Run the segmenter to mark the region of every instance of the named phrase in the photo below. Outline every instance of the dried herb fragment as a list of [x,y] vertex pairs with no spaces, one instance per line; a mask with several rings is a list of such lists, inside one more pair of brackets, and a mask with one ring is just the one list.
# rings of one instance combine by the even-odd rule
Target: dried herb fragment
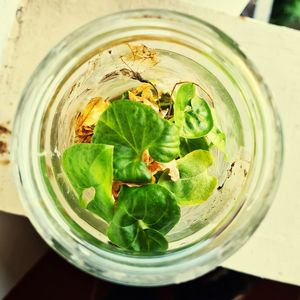
[[134,45],[136,44],[129,44],[128,42],[127,46],[128,46],[130,50],[130,54],[124,56],[122,57],[128,61],[131,61],[136,62],[142,60],[144,63],[145,61],[152,66],[156,65],[159,61],[157,57],[157,54],[155,49],[148,48],[146,45],[140,44]]
[[11,132],[9,129],[2,125],[0,125],[0,135],[10,134]]
[[0,141],[0,154],[8,153],[8,149],[7,144],[6,142]]
[[94,127],[98,120],[100,115],[104,112],[110,103],[108,101],[104,101],[101,97],[97,97],[90,100],[83,111],[78,114],[75,123],[75,128],[76,142],[81,143],[90,143],[93,133]]

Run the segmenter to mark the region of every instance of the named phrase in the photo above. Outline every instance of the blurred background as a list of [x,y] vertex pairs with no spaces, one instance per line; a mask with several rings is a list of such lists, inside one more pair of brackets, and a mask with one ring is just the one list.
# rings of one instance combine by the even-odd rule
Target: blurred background
[[242,15],[255,18],[256,19],[271,23],[278,25],[285,26],[296,29],[300,30],[300,0],[256,0],[258,1],[252,0],[254,1],[250,1],[242,13]]
[[275,0],[273,6],[270,22],[279,25],[281,25],[289,27],[300,30],[300,1],[298,0]]

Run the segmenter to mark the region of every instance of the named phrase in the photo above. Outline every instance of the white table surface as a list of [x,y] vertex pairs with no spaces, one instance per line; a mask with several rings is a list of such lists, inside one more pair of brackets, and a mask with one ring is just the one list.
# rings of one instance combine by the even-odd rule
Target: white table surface
[[[47,250],[46,244],[42,241],[28,221],[25,217],[0,212],[0,299],[2,299],[11,289],[37,261]],[[19,0],[0,0],[0,66],[3,67],[6,62],[4,51],[8,41],[16,38],[20,32],[16,31],[12,34],[12,27],[16,18],[16,12],[19,6]],[[201,4],[206,7],[214,8],[233,15],[239,15],[249,0],[230,0],[222,3],[218,0],[202,0]],[[22,213],[22,209],[17,201],[17,205],[12,206],[11,212]],[[15,195],[11,188],[6,188],[7,193],[12,193],[8,200],[14,199]],[[4,98],[0,98],[0,103],[3,103]],[[0,199],[3,197],[0,190]],[[0,185],[4,186],[3,180]],[[25,2],[21,4],[26,6]],[[0,121],[3,121],[2,115]],[[1,208],[1,199],[0,201],[0,210]],[[19,11],[18,17],[21,15]],[[19,250],[21,246],[22,251]]]
[[[47,250],[48,248],[35,231],[31,225],[27,218],[5,213],[0,211],[0,299],[2,299],[9,291],[40,258]],[[0,0],[0,66],[3,67],[4,61],[4,49],[8,39],[10,36],[11,28],[15,19],[16,12],[19,0]],[[0,202],[2,198],[1,191],[0,192]],[[1,104],[3,100],[1,97],[0,102]]]
[[[95,1],[91,0],[81,1],[36,1],[23,2],[24,7],[20,22],[16,25],[12,34],[16,38],[8,43],[8,55],[6,59],[5,81],[0,79],[0,88],[3,92],[0,100],[4,108],[0,113],[0,121],[5,121],[12,118],[13,109],[19,98],[23,86],[34,68],[50,48],[68,33],[88,21],[105,14],[129,7],[156,7],[171,8],[193,14],[219,27],[239,43],[241,48],[255,64],[265,79],[271,90],[282,118],[285,140],[285,163],[279,190],[269,213],[259,228],[247,244],[223,264],[229,268],[264,277],[289,283],[300,285],[300,203],[300,191],[298,187],[300,180],[300,160],[299,156],[300,132],[300,85],[298,84],[300,76],[300,32],[289,29],[266,24],[245,18],[235,17],[202,8],[197,1],[152,0],[151,2],[143,0],[130,1],[112,0]],[[9,167],[0,165],[0,209],[16,213],[23,214],[22,209],[14,192],[15,188],[9,176]],[[5,189],[1,188],[2,182],[6,182]]]

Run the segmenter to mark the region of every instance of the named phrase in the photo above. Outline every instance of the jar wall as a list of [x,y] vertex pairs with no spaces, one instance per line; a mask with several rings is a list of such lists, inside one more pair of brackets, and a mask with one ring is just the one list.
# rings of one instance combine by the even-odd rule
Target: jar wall
[[[271,202],[274,191],[270,192],[270,186],[278,181],[282,157],[282,143],[280,125],[268,92],[260,78],[235,43],[218,30],[203,22],[177,13],[153,10],[127,12],[97,20],[72,34],[51,51],[35,72],[24,93],[16,118],[14,142],[14,161],[23,203],[34,225],[45,240],[75,265],[99,277],[118,282],[137,285],[159,285],[188,280],[209,271],[240,247],[249,237],[262,219]],[[170,249],[162,256],[138,256],[117,249],[109,244],[105,235],[106,225],[102,220],[79,207],[77,200],[61,170],[60,153],[74,141],[73,126],[75,116],[92,97],[103,96],[113,98],[127,89],[138,85],[137,80],[124,76],[109,77],[109,75],[124,68],[139,74],[149,80],[155,79],[162,88],[171,89],[176,82],[188,80],[199,84],[211,96],[221,127],[227,135],[227,158],[220,152],[215,152],[215,167],[209,170],[219,178],[219,187],[213,196],[204,204],[196,207],[182,209],[183,220],[169,233]],[[131,54],[129,45],[143,45],[155,50],[158,63],[147,61],[124,61],[124,56]]]

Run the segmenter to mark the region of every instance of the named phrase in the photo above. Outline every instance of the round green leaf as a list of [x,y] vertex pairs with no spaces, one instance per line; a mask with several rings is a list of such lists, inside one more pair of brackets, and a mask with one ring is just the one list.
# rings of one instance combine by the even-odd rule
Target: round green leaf
[[[90,210],[97,214],[108,222],[112,219],[113,211],[112,183],[113,179],[113,146],[98,144],[77,144],[68,148],[63,152],[62,159],[62,166],[72,185],[79,195],[79,199],[81,206]],[[82,197],[83,191],[92,187],[95,189],[95,194],[93,199],[87,204]]]
[[209,107],[205,100],[198,97],[194,97],[191,101],[191,106],[187,106],[184,113],[183,125],[182,127],[181,136],[185,137],[190,139],[199,138],[206,135],[213,127],[213,120],[210,108]]
[[180,216],[180,210],[173,195],[166,189],[159,185],[149,184],[139,187],[123,187],[118,197],[117,206],[113,220],[108,230],[108,236],[113,243],[123,248],[135,250],[142,249],[142,251],[160,251],[166,248],[166,243],[163,236],[171,230],[179,220]]
[[185,83],[180,86],[175,96],[174,111],[174,119],[176,124],[180,131],[180,136],[190,139],[196,139],[206,135],[213,127],[213,119],[209,105],[207,104],[205,100],[196,95],[195,84],[191,83]]
[[195,150],[201,150],[199,149],[205,150],[209,150],[209,144],[206,138],[207,137],[200,137],[202,138],[194,139],[180,138],[180,153],[181,157],[182,157]]
[[114,157],[114,177],[116,181],[134,182],[138,183],[149,182],[151,181],[152,175],[147,166],[145,162],[137,158],[136,152],[131,148],[124,146],[115,146]]
[[113,243],[124,249],[132,250],[136,252],[148,253],[151,252],[162,252],[168,249],[168,243],[164,236],[159,232],[153,229],[147,229],[143,230],[137,223],[126,227],[122,227],[117,224],[113,222],[110,226],[108,230],[108,235]]
[[209,166],[211,166],[213,162],[213,158],[209,151],[201,150],[195,150],[177,161],[177,166],[179,170],[180,175],[180,179],[174,182],[165,174],[161,176],[158,183],[168,189],[172,193],[173,193],[177,200],[177,203],[181,205],[196,205],[200,204],[208,199],[213,192],[217,184],[217,180],[216,177],[209,175],[207,171]]
[[[115,175],[117,180],[128,182],[149,182],[151,178],[151,173],[146,170],[144,162],[142,160],[144,151],[148,150],[153,159],[160,162],[168,162],[179,156],[179,135],[177,127],[168,121],[161,118],[152,108],[141,103],[127,100],[119,100],[112,103],[108,108],[101,116],[95,128],[92,142],[106,144],[115,146],[114,157],[114,161]],[[126,165],[126,170],[123,169]]]

